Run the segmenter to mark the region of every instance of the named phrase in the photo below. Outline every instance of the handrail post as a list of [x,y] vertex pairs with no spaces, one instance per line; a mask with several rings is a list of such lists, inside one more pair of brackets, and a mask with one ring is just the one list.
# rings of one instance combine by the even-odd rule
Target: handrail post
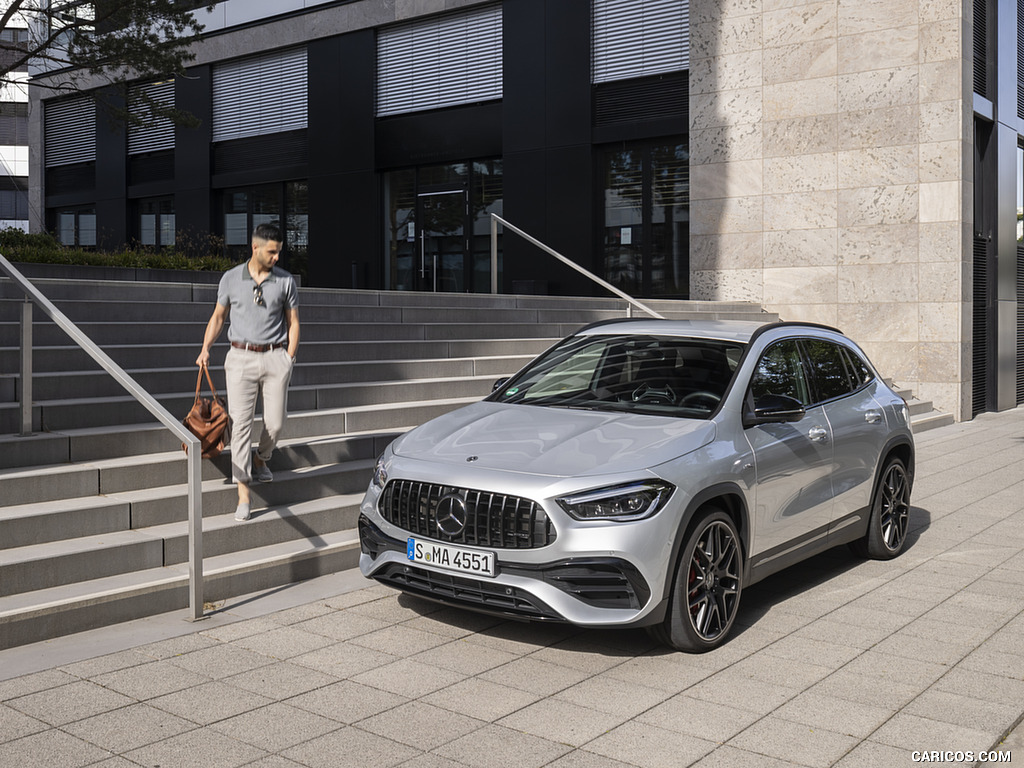
[[493,214],[490,221],[491,236],[491,294],[498,294],[498,221]]
[[32,381],[33,317],[33,304],[30,298],[26,295],[22,306],[20,342],[20,386],[21,436],[31,435],[33,430],[32,405],[33,401]]
[[202,462],[201,449],[198,439],[195,444],[190,446],[187,456],[188,488],[189,566],[189,604],[191,620],[196,621],[204,618],[202,523]]

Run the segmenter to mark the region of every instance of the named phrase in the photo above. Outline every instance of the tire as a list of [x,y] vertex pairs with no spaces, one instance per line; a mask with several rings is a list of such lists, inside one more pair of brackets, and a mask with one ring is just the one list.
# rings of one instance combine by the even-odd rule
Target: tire
[[873,498],[867,532],[862,539],[852,543],[851,547],[856,554],[866,558],[881,560],[893,559],[903,551],[906,541],[909,523],[911,482],[904,463],[897,457],[890,457],[881,472]]
[[682,549],[675,570],[667,615],[663,623],[651,628],[651,635],[657,640],[678,650],[693,653],[703,653],[718,647],[728,636],[738,611],[742,585],[743,557],[738,532],[731,518],[721,510],[708,509],[693,528]]

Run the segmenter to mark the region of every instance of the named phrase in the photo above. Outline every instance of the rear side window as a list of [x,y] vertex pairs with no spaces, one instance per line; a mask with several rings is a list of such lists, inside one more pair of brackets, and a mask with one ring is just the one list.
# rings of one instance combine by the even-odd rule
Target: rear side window
[[844,347],[843,350],[850,368],[851,374],[855,380],[857,388],[871,382],[874,378],[874,375],[870,368],[862,358],[850,349]]
[[803,344],[808,356],[815,385],[816,401],[824,401],[843,396],[853,391],[856,385],[846,365],[846,360],[841,347],[830,342],[817,339],[804,339]]
[[828,341],[817,339],[804,339],[802,343],[810,365],[810,371],[817,403],[844,396],[855,391],[872,380],[873,375],[869,367],[856,353],[845,347]]

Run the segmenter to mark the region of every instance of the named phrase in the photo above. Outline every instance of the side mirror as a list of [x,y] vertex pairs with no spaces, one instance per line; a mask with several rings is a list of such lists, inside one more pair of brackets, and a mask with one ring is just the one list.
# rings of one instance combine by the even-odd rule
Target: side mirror
[[783,423],[800,421],[806,413],[805,407],[796,399],[787,395],[767,394],[757,399],[754,404],[752,413],[749,409],[744,418],[744,426],[773,423]]
[[509,377],[503,377],[494,382],[492,389],[492,393],[495,392],[501,388],[509,381]]

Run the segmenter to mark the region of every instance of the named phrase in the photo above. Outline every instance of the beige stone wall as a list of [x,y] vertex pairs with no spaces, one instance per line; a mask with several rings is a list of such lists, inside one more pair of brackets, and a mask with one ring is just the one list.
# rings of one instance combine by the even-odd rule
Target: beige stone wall
[[970,21],[960,0],[691,0],[690,140],[691,164],[691,281],[693,298],[753,300],[789,319],[834,324],[860,342],[881,372],[959,418],[969,413],[969,327],[972,149],[970,64],[965,54]]

